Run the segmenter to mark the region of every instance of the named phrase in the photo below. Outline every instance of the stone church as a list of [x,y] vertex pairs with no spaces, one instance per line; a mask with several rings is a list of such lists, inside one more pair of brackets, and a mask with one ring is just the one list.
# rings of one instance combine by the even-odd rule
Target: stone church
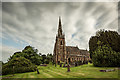
[[79,61],[89,61],[90,59],[90,55],[88,51],[86,50],[79,49],[77,46],[66,46],[65,39],[65,34],[63,34],[61,20],[59,16],[58,32],[57,36],[56,34],[56,39],[54,47],[53,55],[53,59],[56,64],[62,62],[69,63],[73,63]]

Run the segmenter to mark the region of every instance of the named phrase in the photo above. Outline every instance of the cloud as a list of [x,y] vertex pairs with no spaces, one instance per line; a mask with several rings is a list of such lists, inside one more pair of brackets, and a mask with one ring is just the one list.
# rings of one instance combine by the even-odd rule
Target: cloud
[[2,45],[2,51],[0,48],[0,51],[4,54],[0,55],[2,56],[2,61],[6,62],[8,59],[8,57],[9,59],[11,55],[12,55],[17,51],[22,51],[18,49],[10,46],[4,45]]
[[120,35],[120,1],[118,4],[118,31]]
[[[100,2],[102,3],[94,2],[81,2],[75,3],[71,2],[67,3],[63,2],[60,3],[56,2],[50,2],[52,3],[46,2],[35,2],[31,3],[29,2],[25,3],[21,2],[22,3],[13,2],[15,3],[3,3],[2,6],[3,19],[2,34],[2,38],[5,39],[9,39],[9,36],[13,41],[13,42],[17,43],[23,46],[31,44],[29,45],[31,45],[39,50],[39,52],[47,54],[48,53],[53,53],[54,45],[58,27],[58,17],[61,16],[62,20],[62,27],[65,34],[66,41],[66,45],[70,46],[74,46],[78,45],[79,48],[84,49],[88,49],[88,42],[90,37],[94,35],[97,30],[102,29],[106,29],[117,30],[118,28],[117,21],[118,23],[117,14],[118,16],[117,3],[115,2],[105,2],[107,3]],[[16,48],[14,49],[22,50],[22,48],[16,47],[13,45],[10,46]],[[4,50],[3,55],[4,57],[4,51],[7,56],[7,51],[9,54],[9,49],[7,49],[6,52]],[[8,54],[7,58],[9,56]]]
[[30,1],[26,0],[5,0],[2,2],[118,2],[118,0],[59,0],[61,1],[55,0],[28,0]]

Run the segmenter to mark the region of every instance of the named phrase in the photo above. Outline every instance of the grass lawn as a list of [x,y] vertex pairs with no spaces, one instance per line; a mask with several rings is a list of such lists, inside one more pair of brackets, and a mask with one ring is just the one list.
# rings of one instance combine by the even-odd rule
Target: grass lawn
[[14,74],[14,76],[8,75],[1,76],[3,77],[3,78],[11,76],[10,78],[118,78],[118,70],[117,70],[110,72],[101,72],[98,70],[105,69],[115,69],[115,67],[95,67],[91,64],[90,63],[88,64],[83,65],[76,67],[71,67],[70,70],[72,71],[68,72],[67,73],[67,68],[59,67],[59,65],[56,66],[58,67],[52,66],[54,65],[49,65],[45,67],[43,66],[38,66],[38,71],[39,69],[40,74],[37,74],[37,71],[33,72],[21,73]]

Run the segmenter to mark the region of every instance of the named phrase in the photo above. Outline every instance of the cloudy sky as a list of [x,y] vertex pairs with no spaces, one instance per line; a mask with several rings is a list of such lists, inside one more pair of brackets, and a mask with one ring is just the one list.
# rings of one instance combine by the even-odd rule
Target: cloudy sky
[[66,45],[71,46],[76,46],[76,45],[81,49],[87,49],[89,50],[88,44],[89,40],[90,37],[95,35],[95,32],[99,30],[100,29],[106,29],[118,31],[118,3],[116,2],[75,2],[77,3],[69,2],[42,2],[11,2],[7,3],[2,3],[2,34],[0,37],[2,40],[2,50],[2,59],[4,62],[8,59],[10,55],[17,51],[21,51],[25,46],[30,45],[38,49],[41,53],[45,54],[49,53],[53,53],[53,50],[58,27],[58,20],[59,16],[61,16],[62,22],[62,27],[64,34],[65,32]]

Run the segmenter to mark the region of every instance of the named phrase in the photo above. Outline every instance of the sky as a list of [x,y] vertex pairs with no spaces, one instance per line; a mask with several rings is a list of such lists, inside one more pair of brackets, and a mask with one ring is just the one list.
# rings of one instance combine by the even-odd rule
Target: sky
[[2,16],[2,22],[2,26],[0,38],[2,40],[0,44],[2,44],[0,47],[2,47],[2,61],[6,62],[9,57],[15,52],[23,50],[25,46],[31,45],[32,46],[36,48],[40,53],[44,54],[51,53],[53,54],[54,44],[58,29],[58,19],[60,15],[62,22],[62,28],[65,35],[65,39],[67,47],[68,46],[77,46],[81,49],[85,49],[89,50],[89,45],[88,45],[90,37],[95,35],[96,31],[103,29],[115,31],[118,31],[118,3],[116,2],[8,2],[4,3],[3,1],[2,6]]

